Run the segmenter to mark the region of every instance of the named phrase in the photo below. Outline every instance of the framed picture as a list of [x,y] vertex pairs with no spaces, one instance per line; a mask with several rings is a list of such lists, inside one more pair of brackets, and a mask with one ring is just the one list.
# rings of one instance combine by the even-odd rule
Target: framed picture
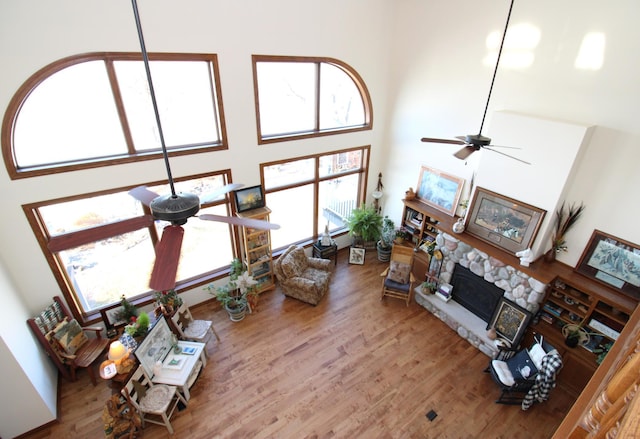
[[640,299],[640,246],[595,229],[576,267],[575,271],[614,288],[635,299]]
[[349,263],[352,264],[364,265],[365,256],[365,252],[366,252],[364,248],[359,248],[351,247],[350,250],[349,259]]
[[122,316],[124,309],[122,305],[118,304],[100,310],[101,315],[107,331],[107,335],[116,335],[119,329],[123,327],[128,323]]
[[491,319],[487,329],[493,327],[498,335],[508,341],[512,347],[517,348],[527,326],[532,316],[531,312],[525,309],[503,297],[501,297]]
[[261,184],[253,187],[244,188],[234,191],[234,198],[237,211],[239,213],[259,208],[265,207],[265,199]]
[[467,233],[477,237],[514,255],[518,252],[527,249],[534,240],[545,215],[546,211],[477,186],[469,211],[466,228]]
[[169,351],[172,347],[172,332],[168,325],[163,315],[160,318],[135,350],[135,356],[143,367],[148,377],[154,377],[153,368],[157,361],[163,361]]
[[457,208],[464,183],[464,179],[460,178],[426,166],[422,166],[417,186],[416,198],[420,201],[454,217]]

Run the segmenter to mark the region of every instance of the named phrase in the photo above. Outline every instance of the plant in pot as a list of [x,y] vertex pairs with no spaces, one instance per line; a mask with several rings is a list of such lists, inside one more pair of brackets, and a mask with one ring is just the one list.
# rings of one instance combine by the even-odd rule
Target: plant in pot
[[566,324],[562,329],[562,333],[565,338],[565,344],[569,347],[575,347],[579,344],[586,344],[589,340],[590,337],[588,332],[583,328],[581,324]]
[[253,276],[249,275],[241,261],[236,258],[231,263],[229,281],[226,285],[219,287],[215,287],[214,285],[210,285],[205,288],[211,294],[215,295],[216,299],[220,302],[228,313],[231,320],[235,322],[243,320],[246,314],[249,298],[257,294],[256,287],[258,282],[253,279]]
[[390,260],[391,251],[392,247],[396,234],[395,225],[393,221],[387,215],[383,219],[382,224],[381,237],[377,244],[378,259],[383,262],[386,262]]
[[376,247],[376,243],[380,239],[383,222],[382,216],[377,212],[373,206],[367,206],[363,203],[360,207],[353,210],[347,220],[347,226],[350,234],[353,238],[353,245],[357,247],[362,247],[366,249],[372,249]]
[[421,284],[422,289],[423,293],[434,294],[437,289],[438,285],[437,283],[429,280],[427,280]]

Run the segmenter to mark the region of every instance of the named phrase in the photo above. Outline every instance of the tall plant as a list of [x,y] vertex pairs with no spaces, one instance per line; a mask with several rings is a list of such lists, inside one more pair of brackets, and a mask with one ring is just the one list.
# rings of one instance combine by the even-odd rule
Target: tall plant
[[372,241],[376,242],[380,237],[383,220],[382,216],[377,212],[373,206],[367,206],[363,203],[360,207],[353,210],[347,220],[347,224],[350,235],[357,237],[365,241]]

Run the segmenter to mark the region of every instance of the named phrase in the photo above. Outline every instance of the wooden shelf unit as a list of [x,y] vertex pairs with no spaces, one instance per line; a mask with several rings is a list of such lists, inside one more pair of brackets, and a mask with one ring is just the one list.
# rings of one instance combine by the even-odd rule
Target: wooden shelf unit
[[[575,272],[571,267],[557,261],[546,265],[556,276],[548,285],[540,310],[540,320],[528,328],[525,344],[532,342],[534,335],[540,334],[559,351],[563,358],[565,372],[559,375],[558,383],[574,395],[579,394],[598,367],[597,354],[580,345],[573,348],[565,346],[562,327],[567,324],[582,325],[591,337],[602,336],[602,343],[613,342],[624,328],[637,305],[638,301]],[[551,316],[552,322],[546,321],[542,316],[544,314]],[[557,312],[549,312],[549,306],[553,307]]]
[[[275,282],[273,270],[273,265],[270,230],[258,229],[244,226],[240,226],[242,242],[242,260],[247,268],[247,272],[258,282],[258,294],[275,288]],[[269,216],[271,211],[268,207],[264,207],[240,213],[236,213],[238,217],[269,221]]]

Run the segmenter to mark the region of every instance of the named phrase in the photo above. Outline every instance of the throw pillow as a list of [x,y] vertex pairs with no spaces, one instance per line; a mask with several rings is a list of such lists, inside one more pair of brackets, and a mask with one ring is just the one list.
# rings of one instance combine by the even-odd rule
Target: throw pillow
[[404,263],[400,263],[396,261],[391,261],[389,273],[388,278],[393,281],[401,284],[405,284],[409,282],[410,276],[410,265]]
[[508,366],[515,380],[519,381],[531,379],[539,372],[526,349],[520,351],[513,357],[507,361]]
[[307,258],[303,248],[298,247],[287,254],[282,262],[281,266],[284,274],[287,278],[298,277],[306,270],[307,266]]
[[537,369],[541,369],[543,359],[546,354],[546,353],[543,348],[539,343],[535,343],[529,350],[529,354]]
[[62,349],[69,355],[74,355],[77,351],[88,339],[81,327],[75,319],[68,321],[63,321],[54,331],[54,337]]

